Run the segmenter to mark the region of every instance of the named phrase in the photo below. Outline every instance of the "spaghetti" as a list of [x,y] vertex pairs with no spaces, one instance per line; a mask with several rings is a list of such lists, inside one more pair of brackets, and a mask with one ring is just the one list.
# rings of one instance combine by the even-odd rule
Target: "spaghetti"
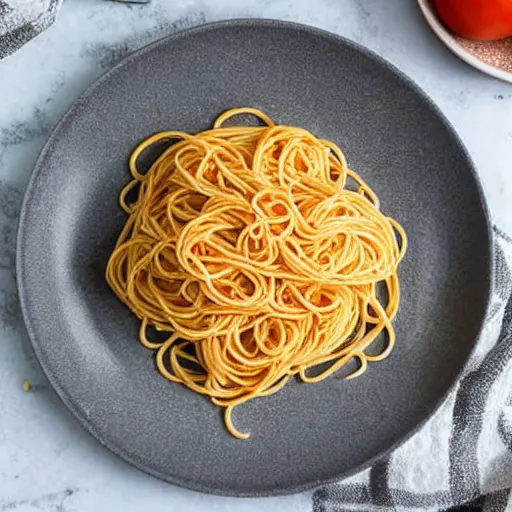
[[[142,142],[131,155],[129,165],[133,180],[121,191],[120,204],[129,216],[107,265],[106,278],[114,293],[141,319],[140,340],[145,347],[156,351],[156,364],[162,376],[209,397],[215,405],[225,408],[225,426],[233,436],[244,439],[250,436],[235,429],[231,418],[233,408],[253,398],[275,394],[293,375],[308,383],[321,381],[354,359],[360,364],[350,377],[361,375],[369,363],[387,358],[396,340],[391,323],[398,309],[400,296],[397,267],[406,250],[406,233],[398,223],[380,212],[376,195],[356,173],[348,169],[344,155],[334,143],[317,138],[302,128],[276,125],[263,113],[253,108],[230,109],[217,118],[212,129],[194,135],[172,131],[159,133]],[[138,171],[137,162],[143,150],[163,140],[179,140],[164,151],[145,175]],[[266,126],[223,126],[228,119],[241,113],[257,116]],[[148,335],[148,327],[169,333],[164,341],[153,341]],[[377,353],[369,348],[381,333],[387,334]],[[128,200],[136,192],[136,200]]]

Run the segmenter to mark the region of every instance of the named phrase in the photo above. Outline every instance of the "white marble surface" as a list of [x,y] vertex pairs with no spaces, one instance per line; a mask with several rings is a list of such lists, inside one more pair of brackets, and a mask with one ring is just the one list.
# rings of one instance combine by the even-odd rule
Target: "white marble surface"
[[[14,243],[19,202],[37,155],[51,129],[75,98],[104,71],[129,51],[178,29],[224,18],[249,17],[281,18],[310,24],[341,34],[375,50],[407,73],[429,93],[450,119],[466,144],[477,166],[489,203],[494,222],[503,230],[512,234],[512,136],[512,86],[496,81],[468,67],[446,51],[425,26],[414,0],[182,0],[178,2],[155,0],[148,6],[131,6],[100,0],[75,0],[65,2],[56,24],[13,56],[0,63],[0,511],[30,512],[35,511],[146,511],[274,511],[303,512],[311,510],[311,493],[262,500],[234,499],[207,496],[170,486],[140,472],[118,459],[84,432],[59,401],[48,385],[32,356],[21,321],[14,284]],[[22,392],[22,381],[27,378],[33,385],[31,393]]]

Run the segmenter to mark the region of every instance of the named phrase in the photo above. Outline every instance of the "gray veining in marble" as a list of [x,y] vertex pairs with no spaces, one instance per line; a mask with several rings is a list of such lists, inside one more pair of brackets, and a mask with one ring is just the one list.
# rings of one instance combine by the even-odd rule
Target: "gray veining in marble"
[[[118,459],[85,433],[51,391],[33,358],[20,318],[16,295],[13,265],[17,213],[23,191],[38,153],[51,129],[76,97],[102,73],[130,51],[175,30],[223,18],[260,17],[287,19],[309,24],[338,33],[369,47],[395,64],[423,87],[439,105],[459,132],[479,170],[494,221],[504,230],[512,233],[512,217],[507,199],[512,197],[512,87],[477,72],[449,54],[428,30],[412,0],[369,1],[361,0],[266,0],[232,0],[167,2],[154,0],[148,5],[132,5],[94,0],[74,0],[64,4],[56,24],[11,57],[0,63],[0,510],[21,512],[44,511],[160,511],[273,511],[305,512],[311,510],[311,493],[261,500],[242,500],[207,496],[169,486],[136,470]],[[31,393],[22,392],[23,379],[31,381]]]

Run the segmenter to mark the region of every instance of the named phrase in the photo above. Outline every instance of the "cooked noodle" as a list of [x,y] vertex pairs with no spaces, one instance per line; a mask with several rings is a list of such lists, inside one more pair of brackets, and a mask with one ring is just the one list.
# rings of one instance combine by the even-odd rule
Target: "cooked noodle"
[[[164,377],[209,397],[213,403],[225,409],[225,426],[233,436],[244,439],[250,436],[234,428],[231,418],[233,408],[253,398],[278,392],[294,374],[306,383],[320,382],[354,359],[360,364],[350,377],[361,375],[369,362],[382,360],[390,354],[396,339],[391,323],[398,309],[400,296],[397,267],[406,250],[406,236],[400,224],[380,212],[376,195],[356,173],[348,169],[343,152],[332,142],[320,140],[302,128],[276,125],[258,109],[231,109],[217,118],[212,129],[193,135],[174,131],[158,133],[140,144],[130,158],[131,181],[120,194],[120,204],[129,216],[108,263],[106,278],[113,291],[141,320],[140,339],[143,345],[156,351],[157,367]],[[143,175],[136,166],[140,154],[155,142],[176,140]],[[254,114],[267,126],[223,126],[224,122],[237,114]],[[169,333],[164,342],[149,340],[147,330],[150,326]],[[367,350],[384,331],[384,342]],[[127,198],[137,192],[134,202]],[[381,285],[386,289],[382,299]]]

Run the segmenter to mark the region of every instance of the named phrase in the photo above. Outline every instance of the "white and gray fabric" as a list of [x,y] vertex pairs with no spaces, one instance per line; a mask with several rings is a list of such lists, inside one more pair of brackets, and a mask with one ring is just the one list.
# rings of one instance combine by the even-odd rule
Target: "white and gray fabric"
[[[25,44],[46,29],[54,22],[57,17],[57,12],[63,0],[0,0],[0,60],[10,55],[21,48]],[[147,4],[152,0],[115,0],[118,2],[132,4]]]
[[[63,0],[0,0],[0,60],[12,54],[47,28],[56,20],[58,10],[61,5]],[[151,0],[115,0],[122,3],[149,3]]]
[[62,0],[0,0],[0,59],[12,54],[54,22]]
[[322,487],[313,494],[313,512],[378,511],[470,511],[499,512],[512,509],[512,254],[512,239],[495,227],[494,232],[494,273],[492,298],[482,335],[461,379],[432,419],[413,437],[393,453],[376,464],[369,470],[342,482]]

